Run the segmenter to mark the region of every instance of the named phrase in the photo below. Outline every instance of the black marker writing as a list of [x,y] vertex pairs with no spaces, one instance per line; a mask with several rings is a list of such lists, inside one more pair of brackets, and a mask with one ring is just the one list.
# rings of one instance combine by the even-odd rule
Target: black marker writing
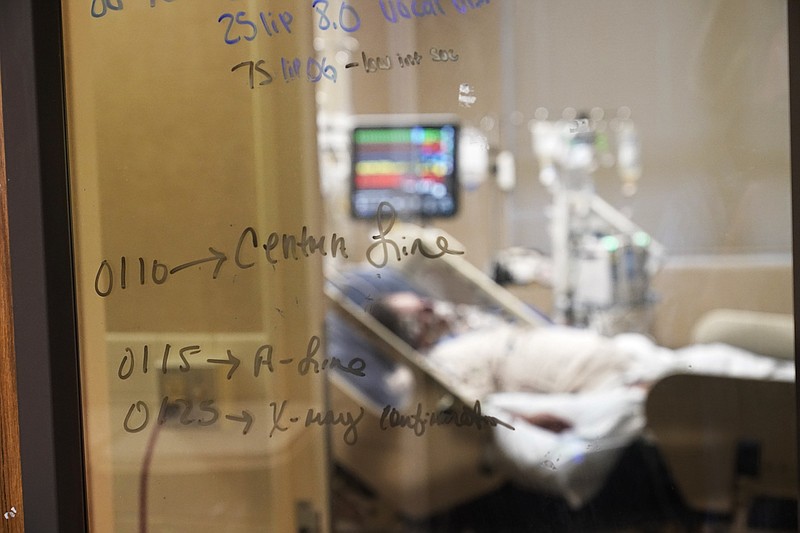
[[406,428],[412,430],[416,436],[423,436],[429,426],[440,425],[454,425],[460,427],[474,427],[479,430],[485,427],[495,427],[499,425],[514,430],[513,426],[495,417],[482,414],[480,402],[476,400],[473,409],[463,406],[461,412],[448,411],[440,412],[436,411],[424,412],[421,403],[417,405],[416,411],[410,414],[404,413],[389,405],[384,408],[380,418],[379,426],[383,430],[394,428]]
[[[149,419],[149,409],[146,403],[141,401],[132,403],[125,417],[123,424],[125,431],[132,433],[137,433],[145,428]],[[134,409],[141,414],[143,413],[143,422],[137,426],[131,426],[131,420]]]
[[[358,430],[366,412],[365,408],[361,406],[355,411],[328,409],[310,407],[304,408],[304,416],[296,411],[288,399],[266,403],[269,432],[267,438],[274,438],[283,433],[314,427],[343,427],[341,438],[345,444],[354,445],[358,442]],[[380,430],[399,429],[409,429],[418,437],[423,436],[430,427],[448,425],[480,430],[500,426],[513,430],[513,426],[497,418],[482,414],[480,402],[476,401],[472,409],[463,405],[460,411],[424,411],[422,405],[418,404],[414,412],[405,413],[389,405],[385,407],[378,422]],[[256,424],[258,415],[245,408],[223,414],[212,399],[173,398],[163,395],[155,422],[159,426],[171,421],[172,429],[191,426],[207,427],[225,421],[241,425],[242,435],[247,435]],[[151,421],[149,405],[142,400],[131,403],[123,420],[123,429],[128,433],[138,433],[145,429]]]
[[443,49],[431,48],[430,53],[432,61],[437,62],[449,62],[447,61],[455,62],[459,60],[459,56],[452,48],[447,50]]
[[[299,375],[304,376],[310,373],[315,374],[325,371],[336,370],[359,377],[366,376],[366,362],[361,358],[355,357],[346,362],[336,357],[319,358],[318,353],[321,346],[320,336],[313,335],[309,339],[304,357],[299,358],[286,355],[276,356],[274,347],[269,344],[262,344],[249,353],[253,353],[253,377],[258,378],[264,373],[273,374],[283,367],[295,366]],[[215,350],[210,354],[199,344],[189,344],[178,348],[169,343],[164,343],[160,364],[162,374],[173,372],[188,373],[194,368],[193,364],[204,361],[209,364],[227,367],[226,379],[231,380],[239,369],[243,357],[237,357],[231,349]],[[140,348],[132,346],[125,347],[118,366],[118,378],[124,381],[129,379],[138,371],[146,375],[150,367],[150,349],[159,350],[160,345],[143,344]],[[175,353],[180,362],[177,367],[170,364],[170,360],[175,358]],[[248,350],[240,347],[237,352]]]
[[223,253],[216,251],[213,247],[209,247],[209,251],[212,255],[208,257],[187,262],[177,266],[169,270],[169,274],[174,274],[180,271],[191,267],[209,262],[216,262],[215,268],[212,274],[212,278],[215,280],[218,276],[223,263],[227,260],[227,256]]
[[259,74],[259,80],[258,87],[268,85],[273,81],[272,75],[264,68],[265,60],[261,59],[257,61],[245,61],[238,64],[231,68],[231,72],[234,72],[241,68],[246,66],[248,67],[249,81],[249,85],[250,89],[254,89],[256,86],[255,82],[256,72]]
[[[263,242],[259,241],[259,235],[253,227],[246,227],[241,233],[236,243],[233,263],[240,269],[248,269],[255,266],[259,255],[271,265],[276,265],[282,260],[298,260],[316,255],[348,258],[345,239],[336,234],[317,236],[310,233],[307,227],[303,225],[299,235],[287,233],[271,232]],[[94,290],[99,297],[109,297],[117,286],[122,290],[130,290],[137,284],[142,287],[149,282],[159,285],[165,284],[173,276],[208,263],[213,264],[212,279],[217,280],[228,258],[227,254],[212,246],[208,248],[210,255],[190,260],[172,267],[158,259],[153,259],[149,270],[145,258],[139,257],[137,262],[130,262],[126,256],[120,257],[118,270],[107,258],[101,261],[94,279]],[[131,272],[138,267],[138,277]]]
[[364,51],[362,53],[362,64],[366,72],[369,73],[375,72],[379,70],[390,70],[392,67],[392,62],[388,54],[384,57],[377,56],[375,57],[367,57]]
[[344,442],[351,445],[356,443],[358,438],[357,425],[361,420],[365,412],[365,408],[361,407],[357,417],[355,417],[349,411],[336,413],[332,410],[327,410],[324,415],[312,408],[308,409],[305,421],[305,427],[315,424],[322,426],[328,426],[341,425],[347,428],[342,437]]
[[240,360],[230,351],[232,350],[227,350],[227,358],[223,359],[207,359],[207,362],[213,364],[221,364],[230,365],[230,368],[227,374],[227,378],[229,381],[240,364]]
[[[329,242],[325,235],[317,237],[309,234],[307,226],[302,226],[300,235],[273,232],[260,244],[263,251],[263,256],[269,264],[276,265],[280,259],[286,260],[290,259],[297,260],[301,257],[307,257],[317,254],[328,256],[328,250],[333,258],[340,254],[344,259],[348,257],[344,238],[333,232]],[[260,240],[256,231],[253,227],[247,227],[242,232],[238,240],[234,256],[234,262],[239,268],[246,269],[255,265],[253,254],[248,252],[249,248],[258,249]]]
[[314,358],[321,344],[320,337],[312,336],[307,347],[306,356],[299,361],[298,366],[298,371],[300,375],[306,375],[310,370],[318,374],[321,370],[338,368],[347,373],[361,377],[365,376],[364,370],[367,365],[363,359],[356,357],[350,360],[346,368],[337,357],[332,357],[331,359],[325,358],[320,362]]
[[[172,416],[178,414],[178,422],[184,426],[195,424],[202,426],[208,426],[213,424],[218,420],[220,413],[214,405],[214,400],[210,399],[200,401],[198,410],[194,409],[195,401],[191,399],[179,398],[172,399],[168,396],[163,396],[156,421],[157,425],[162,425]],[[123,421],[123,429],[129,433],[137,433],[146,428],[150,420],[150,411],[146,402],[138,401],[131,404]]]
[[239,422],[244,424],[242,432],[243,435],[247,434],[253,422],[253,416],[250,412],[246,410],[242,410],[241,416],[230,415],[226,415],[225,418],[232,421]]
[[448,240],[443,235],[436,238],[437,251],[430,252],[425,246],[421,238],[414,239],[410,247],[400,245],[394,240],[388,236],[394,225],[397,215],[395,209],[387,202],[381,202],[378,206],[376,214],[376,221],[378,233],[371,238],[376,241],[367,248],[366,258],[369,263],[377,268],[385,267],[389,261],[391,251],[395,260],[400,261],[405,256],[412,256],[418,254],[431,259],[439,258],[446,254],[457,255],[463,255],[463,251],[450,249]]
[[[302,226],[299,234],[271,232],[262,240],[255,228],[248,226],[241,231],[235,245],[232,261],[237,269],[246,270],[254,268],[261,260],[274,267],[284,261],[298,261],[316,255],[349,258],[345,238],[335,233],[328,235],[312,235],[306,226]],[[135,279],[141,287],[149,282],[159,285],[167,283],[174,275],[210,264],[214,265],[210,279],[217,280],[229,258],[225,252],[211,246],[207,248],[210,255],[187,261],[172,267],[158,259],[153,259],[148,270],[146,258],[140,257],[135,263],[124,256],[120,257],[118,271],[109,259],[103,259],[100,263],[94,279],[94,288],[97,295],[104,298],[110,296],[117,286],[122,290],[131,290],[136,284]],[[384,201],[379,204],[376,213],[377,234],[372,236],[373,243],[366,250],[366,261],[378,268],[385,267],[391,259],[399,261],[405,257],[419,255],[432,260],[447,255],[462,255],[465,251],[452,249],[448,240],[443,234],[435,239],[433,249],[420,238],[414,238],[410,245],[402,243],[405,237],[400,237],[399,242],[390,235],[397,218],[397,212],[390,203]],[[138,275],[131,273],[138,267]]]
[[271,402],[269,404],[272,409],[272,428],[269,434],[269,437],[273,437],[274,432],[276,431],[284,432],[288,430],[288,428],[280,425],[281,418],[283,415],[285,407],[288,402],[287,400],[283,400],[278,408],[277,402]]
[[[219,417],[219,411],[213,406],[214,400],[204,400],[200,402],[200,411],[211,414],[211,417],[206,419],[202,419],[198,421],[200,426],[208,426],[216,422]],[[246,434],[246,428],[245,431]]]

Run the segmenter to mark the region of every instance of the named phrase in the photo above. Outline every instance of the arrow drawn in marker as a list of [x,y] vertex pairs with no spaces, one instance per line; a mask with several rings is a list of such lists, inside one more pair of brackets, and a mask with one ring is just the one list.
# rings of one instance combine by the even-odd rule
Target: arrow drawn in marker
[[212,255],[212,256],[188,262],[172,268],[168,273],[173,274],[182,270],[204,263],[216,261],[217,264],[212,274],[212,279],[216,279],[223,264],[228,259],[225,253],[217,251],[213,247],[209,247],[209,251]]
[[227,359],[207,359],[207,363],[218,364],[230,364],[231,367],[227,375],[227,379],[230,380],[232,376],[240,364],[240,360],[232,354],[231,350],[227,350]]
[[253,416],[248,410],[242,410],[242,416],[226,415],[225,418],[232,421],[241,422],[245,424],[242,433],[247,434],[253,422]]

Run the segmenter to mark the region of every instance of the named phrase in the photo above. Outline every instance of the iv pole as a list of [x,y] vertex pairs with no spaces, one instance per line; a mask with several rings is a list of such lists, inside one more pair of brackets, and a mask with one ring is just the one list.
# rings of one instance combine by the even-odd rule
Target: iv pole
[[[623,314],[645,309],[649,304],[649,277],[658,270],[665,250],[637,225],[595,193],[592,175],[596,167],[596,123],[584,114],[573,120],[548,121],[541,110],[532,125],[533,149],[540,163],[540,180],[553,195],[550,229],[552,248],[554,311],[556,323],[588,328],[601,321],[600,316],[614,311]],[[640,173],[638,144],[632,122],[627,118],[617,124],[618,153],[617,164],[623,179],[623,193],[633,195]],[[647,260],[640,264],[630,261],[630,257],[598,246],[604,236],[611,237],[608,241],[636,248],[635,253],[645,254]],[[620,273],[636,276],[623,297],[617,288],[630,280],[621,279]],[[601,288],[587,287],[591,279]],[[597,297],[598,293],[605,294],[605,298]],[[626,259],[630,264],[620,265]],[[639,288],[631,292],[631,286]],[[585,272],[595,274],[593,278]]]

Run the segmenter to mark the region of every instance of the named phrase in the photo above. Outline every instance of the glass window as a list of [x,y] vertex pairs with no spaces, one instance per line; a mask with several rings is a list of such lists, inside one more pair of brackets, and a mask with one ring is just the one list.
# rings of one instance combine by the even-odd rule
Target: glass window
[[196,3],[185,0],[64,0],[64,54],[89,520],[98,530],[293,531],[461,531],[679,528],[712,523],[793,528],[797,520],[795,420],[787,9],[785,1],[669,2],[510,0],[330,0]]

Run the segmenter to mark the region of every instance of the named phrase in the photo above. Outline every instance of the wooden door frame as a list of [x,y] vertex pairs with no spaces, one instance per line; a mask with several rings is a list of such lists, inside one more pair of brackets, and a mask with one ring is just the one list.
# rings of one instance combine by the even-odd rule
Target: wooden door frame
[[[0,106],[0,302],[0,314],[3,318],[0,324],[0,512],[6,531],[17,532],[24,532],[24,519],[22,501],[22,477],[21,472],[15,359],[13,325],[13,306],[11,288],[11,270],[8,226],[4,137],[2,107]],[[2,84],[0,80],[0,101],[2,101]]]
[[56,0],[0,0],[0,60],[7,181],[9,233],[13,299],[14,339],[18,401],[19,441],[25,529],[32,531],[87,531],[76,333],[67,174],[60,2]]

